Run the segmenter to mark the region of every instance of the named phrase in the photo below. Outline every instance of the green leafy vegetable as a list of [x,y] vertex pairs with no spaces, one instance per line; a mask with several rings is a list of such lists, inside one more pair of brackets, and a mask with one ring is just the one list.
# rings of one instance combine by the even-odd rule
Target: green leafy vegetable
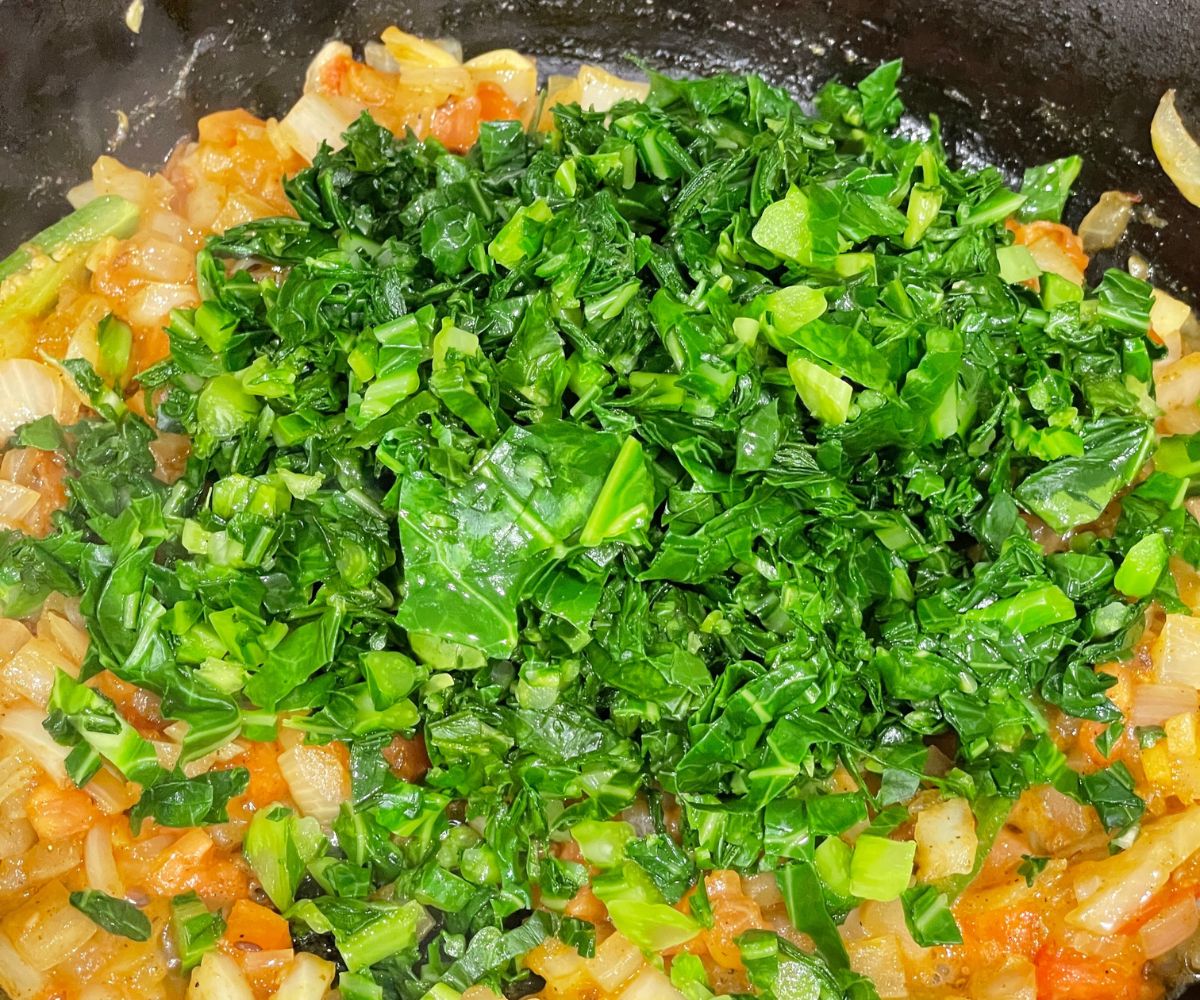
[[151,921],[133,904],[123,899],[118,899],[100,891],[90,890],[72,892],[69,897],[71,906],[88,916],[95,923],[110,933],[141,942],[149,939],[151,932]]
[[[1029,171],[1018,194],[995,168],[956,168],[936,128],[898,132],[900,63],[886,63],[855,86],[832,82],[815,97],[816,115],[754,75],[652,81],[648,97],[598,112],[556,105],[547,135],[491,122],[467,154],[384,130],[365,115],[284,186],[297,217],[256,220],[212,238],[197,257],[201,306],[172,314],[169,357],[138,375],[156,429],[189,435],[192,451],[177,483],[154,478],[153,429],[124,403],[131,337],[119,320],[104,321],[95,368],[77,358],[63,363],[93,406],[72,428],[37,420],[12,441],[60,453],[70,501],[47,540],[0,537],[0,603],[6,615],[33,615],[52,590],[77,595],[92,640],[80,679],[58,675],[47,723],[78,783],[106,761],[143,788],[131,824],[220,824],[249,781],[244,768],[183,770],[238,740],[340,741],[349,751],[351,794],[328,829],[277,804],[255,811],[242,850],[268,900],[291,921],[298,948],[337,949],[342,995],[359,1000],[446,1000],[477,983],[515,996],[535,985],[521,957],[551,935],[591,955],[596,930],[561,913],[588,885],[624,934],[651,955],[690,941],[719,916],[704,876],[715,869],[774,873],[791,920],[816,946],[811,956],[766,931],[738,939],[752,987],[779,1000],[870,1000],[872,987],[852,972],[836,925],[860,900],[901,900],[913,938],[928,947],[960,940],[950,906],[980,867],[1015,798],[1043,783],[1092,806],[1113,836],[1132,830],[1144,808],[1123,765],[1079,776],[1049,737],[1048,705],[1118,735],[1121,718],[1095,665],[1127,654],[1154,599],[1174,607],[1168,561],[1200,559],[1200,531],[1182,505],[1200,465],[1200,440],[1156,441],[1149,285],[1112,270],[1091,290],[1039,271],[1005,227],[1006,218],[1058,219],[1080,164],[1072,157]],[[894,838],[923,788],[969,799],[980,842],[974,872],[910,889],[915,843]],[[153,748],[87,680],[101,669],[152,694],[180,740],[178,771],[159,769]],[[171,930],[186,968],[220,936],[220,921],[192,897],[174,903]],[[678,954],[670,975],[688,1000],[712,996],[702,965]],[[114,216],[52,237],[79,243],[129,224],[129,211],[110,203]],[[930,740],[954,756],[951,768],[928,768]],[[1038,543],[1046,527],[1071,539],[1051,555]],[[51,301],[32,289],[20,308]]]

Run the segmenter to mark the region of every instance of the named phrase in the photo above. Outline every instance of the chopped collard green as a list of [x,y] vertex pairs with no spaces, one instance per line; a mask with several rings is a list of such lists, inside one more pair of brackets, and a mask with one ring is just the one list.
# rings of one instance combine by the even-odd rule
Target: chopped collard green
[[[919,788],[970,799],[983,851],[1021,790],[1045,782],[1096,808],[1114,835],[1137,824],[1143,806],[1122,766],[1080,778],[1049,736],[1055,712],[1102,723],[1120,719],[1094,666],[1130,649],[1150,601],[1178,608],[1167,559],[1200,560],[1198,527],[1181,506],[1192,454],[1139,482],[1155,446],[1148,284],[1114,270],[1080,295],[1038,275],[1005,220],[1059,217],[1078,161],[1030,172],[1020,193],[995,169],[961,170],[948,163],[935,119],[925,140],[900,134],[894,62],[852,88],[832,83],[815,97],[816,117],[755,75],[653,80],[647,100],[597,112],[557,106],[551,132],[530,134],[515,122],[487,123],[467,156],[387,132],[365,115],[285,186],[298,217],[251,222],[212,239],[200,255],[201,307],[173,316],[170,358],[140,376],[160,428],[192,437],[186,474],[169,487],[152,477],[151,430],[83,361],[66,362],[96,411],[71,428],[29,424],[17,441],[63,452],[76,475],[54,535],[2,542],[0,604],[22,615],[53,589],[81,594],[92,642],[83,677],[103,668],[160,696],[163,716],[187,723],[180,768],[236,738],[273,739],[278,724],[349,745],[353,792],[330,829],[279,805],[254,817],[244,847],[269,899],[291,919],[299,947],[337,948],[343,997],[442,998],[480,982],[514,996],[537,988],[519,958],[551,934],[590,954],[592,925],[563,915],[564,903],[588,882],[619,930],[650,953],[689,941],[712,917],[698,880],[712,868],[775,872],[793,921],[817,946],[811,955],[764,930],[739,941],[752,984],[764,997],[873,997],[874,988],[851,972],[835,924],[859,899],[902,899],[912,933],[922,945],[960,940],[949,905],[968,880],[910,889],[914,844],[897,833]],[[246,771],[164,772],[152,748],[103,696],[63,674],[47,722],[78,782],[106,761],[145,789],[133,818],[180,826],[220,822]],[[179,899],[172,920],[181,955],[192,964],[220,926],[195,899]],[[396,734],[423,739],[432,767],[419,785],[395,777],[380,753]],[[77,903],[104,926],[141,932],[131,908],[90,897]],[[671,971],[693,996],[709,995],[700,963],[684,958]],[[1048,556],[1030,528],[1041,523],[1070,540]],[[637,802],[650,814],[649,832],[617,815]],[[1121,515],[1102,533],[1093,524],[1121,496]],[[551,847],[573,839],[590,869]],[[929,767],[932,739],[953,765]],[[869,823],[852,848],[838,835]]]

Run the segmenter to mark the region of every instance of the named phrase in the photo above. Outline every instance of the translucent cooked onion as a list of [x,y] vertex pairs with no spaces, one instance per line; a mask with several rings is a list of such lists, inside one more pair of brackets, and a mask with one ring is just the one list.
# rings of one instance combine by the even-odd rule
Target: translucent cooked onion
[[1191,306],[1156,288],[1153,292],[1153,303],[1151,313],[1151,327],[1159,336],[1182,330],[1187,323],[1192,314]]
[[1192,806],[1184,812],[1162,818],[1145,827],[1131,846],[1123,852],[1098,862],[1080,867],[1074,886],[1079,905],[1065,916],[1068,925],[1096,934],[1110,934],[1135,917],[1167,882],[1172,872],[1200,848],[1200,806]]
[[1123,191],[1105,191],[1080,223],[1078,234],[1082,241],[1084,252],[1090,256],[1100,250],[1115,247],[1124,234],[1133,213],[1133,207],[1140,199]]
[[783,902],[783,898],[774,872],[764,872],[742,879],[743,891],[762,909],[769,909]]
[[338,60],[353,59],[353,54],[350,46],[340,41],[334,40],[326,43],[309,62],[306,72],[303,90],[303,94],[318,93],[323,93],[322,79],[325,69]]
[[97,197],[96,187],[93,181],[89,180],[76,185],[68,191],[66,196],[69,203],[74,209],[79,209]]
[[1200,619],[1189,615],[1167,614],[1159,635],[1152,648],[1152,660],[1160,682],[1187,685],[1200,689]]
[[26,515],[36,507],[40,497],[37,492],[7,480],[0,479],[0,525],[11,528],[16,528]]
[[70,749],[57,743],[41,725],[45,714],[41,709],[25,708],[11,708],[0,715],[0,734],[14,739],[60,787],[66,787],[68,780],[64,763]]
[[1175,89],[1170,89],[1163,95],[1151,123],[1151,141],[1157,157],[1164,170],[1185,198],[1194,205],[1200,206],[1200,146],[1188,131],[1175,106]]
[[1200,915],[1195,898],[1191,895],[1187,895],[1151,918],[1142,928],[1139,935],[1146,958],[1153,959],[1165,954],[1191,938],[1200,926]]
[[364,45],[363,52],[363,60],[368,66],[381,72],[396,74],[400,72],[400,64],[391,54],[382,42],[369,42]]
[[275,995],[280,1000],[323,1000],[333,980],[336,970],[333,964],[310,953],[302,952],[295,956]]
[[233,959],[218,950],[209,950],[204,956],[200,964],[193,970],[189,994],[190,1000],[254,1000],[254,993],[238,965]]
[[1084,281],[1084,274],[1053,238],[1046,236],[1034,240],[1027,248],[1041,271],[1054,273],[1077,285],[1082,285]]
[[124,887],[113,856],[111,831],[107,823],[98,823],[88,832],[84,842],[84,862],[89,887],[105,892],[115,897],[124,896]]
[[416,67],[439,68],[450,68],[459,66],[461,62],[461,47],[456,54],[436,42],[420,38],[402,31],[393,25],[384,30],[381,37],[383,43],[392,57],[403,67],[406,63]]
[[4,992],[13,1000],[32,1000],[36,996],[41,994],[44,984],[43,976],[20,956],[7,936],[0,930],[0,992]]
[[1200,353],[1184,354],[1176,361],[1155,370],[1155,382],[1157,402],[1163,413],[1159,429],[1164,435],[1179,434],[1188,434],[1200,431],[1200,411],[1195,404],[1200,395]]
[[1133,726],[1151,726],[1160,725],[1171,717],[1187,712],[1195,712],[1200,705],[1200,698],[1195,688],[1189,685],[1145,683],[1135,686],[1129,721]]
[[350,792],[348,776],[340,759],[327,748],[312,746],[297,746],[281,754],[278,759],[279,768],[294,800],[301,813],[315,818],[323,824],[332,823]]
[[188,282],[177,283],[155,282],[147,284],[131,296],[128,303],[128,317],[132,325],[157,329],[168,323],[170,313],[177,308],[189,308],[200,304],[194,283]]
[[341,136],[358,116],[364,106],[350,99],[305,92],[279,124],[277,134],[289,146],[311,163],[323,141],[336,150],[343,145]]
[[512,49],[498,49],[477,56],[467,61],[464,65],[475,85],[485,82],[491,82],[501,87],[509,99],[518,107],[532,101],[537,92],[537,71],[535,62]]
[[6,444],[14,431],[23,425],[44,416],[53,416],[62,424],[71,423],[79,409],[73,394],[66,392],[62,378],[56,369],[40,362],[22,358],[0,359],[0,447]]
[[579,102],[583,108],[598,111],[607,111],[621,100],[644,100],[649,90],[649,85],[643,82],[627,80],[616,76],[598,67],[584,65],[578,75],[580,90]]

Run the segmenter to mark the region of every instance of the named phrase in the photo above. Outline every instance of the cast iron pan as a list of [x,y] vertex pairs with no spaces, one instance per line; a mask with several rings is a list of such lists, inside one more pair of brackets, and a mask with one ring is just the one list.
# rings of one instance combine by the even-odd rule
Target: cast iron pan
[[[628,0],[510,0],[389,2],[385,0],[147,0],[141,34],[130,33],[123,19],[126,0],[0,0],[0,256],[67,210],[62,193],[85,177],[94,158],[107,151],[140,168],[154,167],[207,111],[241,105],[263,115],[281,115],[298,94],[305,63],[322,42],[335,36],[355,44],[375,38],[391,22],[424,36],[457,36],[468,54],[504,45],[540,56],[544,71],[591,60],[620,71],[625,55],[634,54],[661,68],[696,73],[717,69],[752,70],[803,95],[832,75],[854,80],[879,61],[902,55],[906,64],[905,100],[913,114],[941,113],[946,139],[960,159],[994,161],[1017,177],[1021,167],[1076,151],[1086,158],[1071,221],[1076,223],[1095,196],[1109,187],[1139,192],[1159,222],[1135,221],[1116,256],[1138,251],[1154,264],[1155,280],[1185,293],[1200,286],[1200,210],[1185,203],[1159,169],[1149,146],[1148,125],[1162,91],[1176,86],[1183,111],[1200,137],[1200,0]],[[118,127],[119,111],[128,117],[128,129]]]
[[[265,115],[282,113],[296,96],[307,59],[325,39],[337,36],[353,43],[372,39],[390,22],[424,35],[456,35],[468,53],[505,45],[539,55],[546,69],[590,59],[617,69],[631,52],[660,67],[695,72],[721,68],[754,70],[803,94],[829,76],[858,77],[876,62],[902,55],[907,64],[906,101],[915,113],[941,112],[948,141],[963,158],[987,157],[1011,171],[1076,150],[1087,159],[1072,220],[1077,222],[1092,195],[1113,187],[1140,192],[1164,225],[1135,222],[1119,254],[1136,249],[1156,265],[1155,279],[1183,291],[1200,283],[1200,211],[1186,204],[1158,169],[1148,142],[1148,123],[1161,92],[1175,85],[1184,111],[1200,134],[1200,0],[625,0],[484,0],[480,2],[360,0],[147,0],[141,35],[131,33],[122,18],[127,0],[0,0],[0,254],[65,211],[61,193],[84,177],[94,157],[108,151],[141,168],[154,166],[206,111],[240,104]],[[117,127],[119,110],[129,117],[127,134]]]

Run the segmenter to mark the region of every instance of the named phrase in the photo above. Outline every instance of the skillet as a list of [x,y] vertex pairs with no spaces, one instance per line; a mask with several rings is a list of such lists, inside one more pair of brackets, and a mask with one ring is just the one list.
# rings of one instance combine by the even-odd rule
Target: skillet
[[[1136,251],[1152,262],[1154,280],[1186,295],[1200,288],[1200,211],[1187,204],[1160,171],[1149,146],[1148,125],[1161,92],[1173,85],[1194,129],[1200,118],[1200,0],[630,0],[509,0],[388,2],[384,0],[147,0],[140,34],[133,34],[124,22],[125,0],[0,0],[0,256],[65,212],[64,192],[87,176],[91,161],[106,151],[139,168],[155,167],[204,112],[240,104],[261,115],[282,114],[298,94],[305,64],[322,42],[334,36],[359,44],[393,22],[421,36],[456,36],[468,54],[501,45],[538,55],[544,73],[589,60],[628,73],[629,53],[661,69],[698,73],[718,69],[754,71],[803,95],[831,76],[855,79],[882,60],[902,55],[907,66],[902,94],[914,115],[940,112],[948,145],[963,160],[987,159],[1019,177],[1020,167],[1078,151],[1086,162],[1066,221],[1075,224],[1100,191],[1115,188],[1139,192],[1150,211],[1135,219],[1114,260]],[[1200,1000],[1200,986],[1184,995]]]
[[1140,192],[1158,221],[1135,221],[1119,253],[1138,252],[1157,265],[1154,279],[1183,292],[1200,282],[1200,212],[1186,203],[1158,168],[1148,140],[1148,123],[1162,91],[1175,85],[1183,112],[1200,121],[1200,0],[660,0],[333,0],[147,0],[140,35],[124,24],[125,0],[0,0],[0,252],[65,212],[64,191],[85,177],[94,158],[109,150],[136,167],[154,166],[207,111],[240,104],[263,116],[282,113],[297,96],[306,62],[324,40],[336,36],[361,44],[392,22],[423,36],[458,36],[468,54],[504,44],[540,56],[543,72],[587,60],[618,69],[631,53],[660,68],[699,72],[720,68],[755,71],[802,94],[833,75],[856,78],[882,60],[902,55],[906,64],[905,100],[915,114],[941,113],[949,146],[962,158],[987,158],[1011,171],[1072,152],[1082,153],[1085,165],[1067,221],[1076,224],[1096,194],[1111,187]]

